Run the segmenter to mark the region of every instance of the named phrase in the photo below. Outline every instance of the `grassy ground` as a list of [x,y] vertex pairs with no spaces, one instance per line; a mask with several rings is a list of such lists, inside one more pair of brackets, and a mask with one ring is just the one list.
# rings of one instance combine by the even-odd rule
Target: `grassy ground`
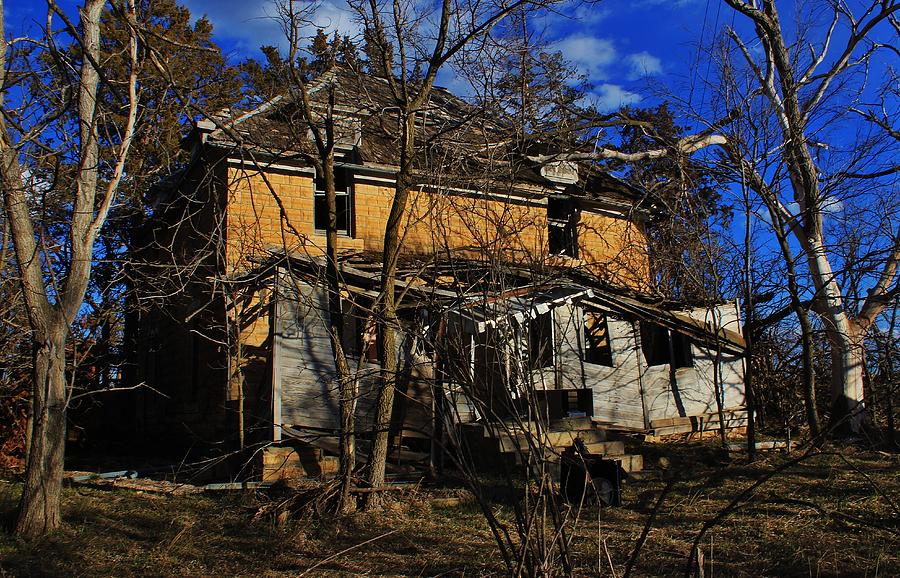
[[[501,575],[505,571],[482,515],[476,506],[436,507],[427,491],[410,492],[395,498],[388,510],[378,515],[358,514],[336,521],[308,515],[279,524],[271,516],[253,517],[269,497],[252,493],[174,497],[84,488],[67,488],[64,495],[65,527],[42,543],[25,543],[0,533],[0,576],[273,575]],[[678,478],[664,497],[632,576],[683,576],[687,554],[700,529],[744,493],[737,507],[708,530],[700,545],[706,560],[706,576],[900,576],[900,463],[897,456],[853,450],[810,458],[779,473],[747,495],[753,483],[784,465],[788,458],[778,453],[748,467],[707,445],[644,447],[649,463],[665,454]],[[573,541],[578,575],[613,575],[601,545],[605,543],[617,575],[621,575],[645,524],[668,481],[650,480],[629,483],[624,491],[625,507],[585,510]],[[14,482],[0,482],[0,510],[7,512],[13,507],[20,487]],[[510,506],[497,504],[500,519],[510,521]]]

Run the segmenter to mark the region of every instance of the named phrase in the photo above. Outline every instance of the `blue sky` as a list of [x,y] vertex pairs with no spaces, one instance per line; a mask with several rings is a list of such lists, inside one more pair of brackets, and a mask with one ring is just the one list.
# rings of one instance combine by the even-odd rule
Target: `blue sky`
[[[597,3],[564,5],[558,14],[548,15],[534,24],[545,29],[547,39],[593,81],[595,98],[601,108],[609,110],[624,104],[648,105],[655,102],[651,85],[683,87],[697,61],[696,45],[702,34],[711,35],[715,23],[718,2],[701,0],[604,0]],[[280,44],[283,36],[272,16],[272,4],[267,0],[181,0],[197,16],[206,14],[214,25],[216,39],[231,58],[237,61],[249,56],[260,56],[258,49],[263,44]],[[9,32],[17,33],[44,20],[44,3],[31,0],[14,0],[4,3]],[[316,10],[315,25],[353,35],[359,30],[346,9],[345,0],[323,0]],[[446,72],[440,82],[454,88],[453,79]],[[63,6],[76,4],[70,0],[60,2]]]
[[[624,104],[649,104],[653,99],[648,83],[678,84],[688,77],[690,69],[696,62],[696,44],[700,37],[704,15],[708,14],[707,28],[712,29],[715,9],[702,0],[642,0],[630,2],[623,0],[606,0],[595,4],[571,4],[562,8],[559,14],[548,15],[535,24],[546,29],[547,38],[592,81],[596,98],[601,108],[612,109]],[[214,24],[218,41],[233,58],[259,55],[258,47],[263,44],[278,44],[281,40],[280,29],[270,17],[272,9],[268,2],[249,2],[245,0],[188,0],[184,3],[197,15],[206,14]],[[342,0],[328,0],[319,4],[315,19],[317,25],[354,35],[357,29]],[[454,81],[445,73],[442,83],[453,88]]]

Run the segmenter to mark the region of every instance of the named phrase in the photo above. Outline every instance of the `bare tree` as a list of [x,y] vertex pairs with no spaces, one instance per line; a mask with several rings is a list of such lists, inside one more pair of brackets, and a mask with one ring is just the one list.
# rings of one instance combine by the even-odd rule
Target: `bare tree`
[[[777,158],[785,168],[772,183],[772,174],[761,174],[744,159],[734,159],[749,176],[751,185],[783,219],[802,249],[817,294],[812,307],[824,320],[832,351],[832,420],[846,419],[851,432],[860,432],[864,423],[863,389],[864,339],[876,318],[894,294],[900,247],[897,228],[888,224],[879,247],[882,257],[877,269],[871,269],[869,296],[857,306],[845,299],[835,264],[835,251],[828,247],[826,221],[837,204],[864,203],[875,211],[880,203],[891,205],[892,200],[877,188],[890,188],[888,182],[871,183],[871,179],[890,178],[896,171],[890,151],[896,151],[896,137],[888,121],[867,108],[860,114],[862,96],[870,89],[864,70],[881,68],[875,56],[889,47],[880,40],[897,41],[895,22],[900,6],[894,2],[869,2],[857,16],[842,2],[832,5],[830,23],[818,40],[810,37],[822,27],[801,10],[800,27],[793,33],[786,32],[774,2],[743,2],[726,0],[727,4],[750,21],[763,53],[758,57],[736,30],[727,31],[757,83],[748,90],[764,98],[778,123],[780,149],[765,152],[770,162]],[[851,120],[860,131],[881,130],[850,149],[829,126]],[[766,192],[790,193],[791,202]],[[843,265],[847,270],[859,264],[846,261]],[[796,203],[797,212],[790,209],[789,202]]]
[[[3,196],[32,335],[32,420],[31,443],[16,532],[27,537],[38,537],[59,526],[68,387],[65,376],[67,344],[71,324],[80,311],[90,279],[96,241],[116,197],[135,132],[138,109],[138,30],[134,27],[135,7],[131,0],[109,4],[116,16],[129,23],[125,58],[129,64],[127,77],[115,84],[103,76],[100,60],[101,41],[100,17],[106,1],[89,0],[79,9],[79,20],[76,24],[54,1],[47,4],[47,25],[42,38],[9,40],[1,24],[0,68],[3,75],[2,113],[0,139]],[[57,249],[45,234],[46,200],[58,195],[70,209],[56,226],[64,228],[63,250],[52,254],[47,246]],[[124,115],[124,122],[112,124],[106,122],[113,111]],[[45,66],[62,67],[60,74],[48,79]],[[60,31],[52,29],[55,17],[64,23]],[[9,96],[12,86],[20,89],[21,98]],[[63,267],[51,268],[56,259],[62,259]],[[116,143],[105,151],[100,141]],[[67,79],[61,86],[49,84],[53,80]]]
[[[518,0],[508,3],[455,2],[444,0],[439,5],[436,22],[412,3],[394,0],[387,9],[374,0],[366,1],[356,0],[350,4],[360,18],[370,42],[367,52],[378,60],[379,68],[383,70],[397,111],[399,133],[398,167],[391,207],[385,230],[381,277],[381,295],[378,308],[379,348],[382,382],[380,386],[374,425],[375,435],[369,466],[368,484],[376,488],[383,484],[389,441],[389,429],[397,371],[397,331],[399,327],[396,298],[394,290],[403,223],[411,190],[417,185],[415,174],[419,157],[417,146],[417,116],[430,97],[439,71],[460,52],[481,39],[509,15],[525,7],[539,5],[533,0]],[[370,493],[366,508],[377,508],[380,504],[381,494]]]
[[[340,42],[337,38],[334,44],[320,48],[324,51],[312,65],[319,67],[319,74],[300,68],[303,63],[301,42],[305,30],[309,28],[309,7],[297,8],[294,1],[278,4],[278,11],[288,39],[289,92],[298,109],[299,124],[311,138],[314,154],[304,154],[323,183],[327,216],[325,257],[326,261],[325,279],[328,297],[328,322],[334,363],[338,382],[340,423],[339,432],[339,470],[340,488],[338,506],[340,513],[355,510],[355,502],[350,493],[356,461],[355,430],[355,412],[358,386],[342,348],[344,327],[338,254],[338,214],[335,184],[335,149],[339,138],[335,107],[335,85],[326,78],[328,71],[335,63]],[[310,82],[314,82],[324,95],[314,105],[310,93]],[[302,135],[296,135],[298,142],[303,140]],[[320,38],[325,35],[319,30]]]
[[[792,237],[799,243],[814,290],[813,311],[823,319],[832,351],[832,419],[859,433],[865,424],[863,385],[864,340],[876,318],[899,290],[896,283],[900,253],[900,233],[889,217],[896,200],[891,192],[900,169],[895,160],[900,138],[888,101],[896,97],[896,72],[879,56],[896,53],[900,7],[896,2],[868,2],[856,13],[844,3],[827,4],[823,10],[798,6],[795,29],[786,31],[774,1],[722,0],[752,26],[752,42],[732,27],[726,32],[740,57],[723,62],[723,77],[705,81],[719,84],[725,106],[694,113],[707,127],[695,135],[684,136],[653,150],[628,153],[610,147],[574,154],[534,156],[544,163],[563,156],[571,160],[615,159],[631,163],[671,155],[690,155],[711,147],[721,147],[733,169],[751,184],[765,184]],[[827,222],[841,206],[852,205],[866,208],[871,222],[881,229],[872,255],[880,256],[876,267],[871,261],[864,266],[868,294],[859,304],[846,297],[841,286],[841,274],[862,264],[842,261],[829,240]],[[771,148],[741,140],[746,135],[733,125],[743,119],[758,120],[767,111],[775,117],[778,142]],[[735,82],[734,70],[741,60],[752,81]],[[869,72],[885,74],[890,82],[881,86],[871,86]],[[773,172],[759,172],[760,166],[781,168]],[[828,23],[820,20],[823,13],[831,14]],[[767,193],[755,186],[758,196]],[[749,150],[756,156],[743,156]],[[626,118],[616,122],[634,122]]]

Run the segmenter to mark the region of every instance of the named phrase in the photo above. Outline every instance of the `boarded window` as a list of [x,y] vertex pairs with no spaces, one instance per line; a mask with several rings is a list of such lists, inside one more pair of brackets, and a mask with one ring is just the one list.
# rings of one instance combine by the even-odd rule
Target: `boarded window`
[[610,337],[606,315],[600,312],[584,311],[584,320],[585,352],[584,361],[588,363],[611,367],[613,366]]
[[655,366],[668,364],[670,361],[670,347],[668,331],[663,327],[653,324],[645,322],[640,322],[640,330],[641,348],[645,359],[648,366]]
[[[336,228],[339,235],[351,236],[352,207],[351,188],[349,183],[350,175],[346,169],[338,167],[334,169],[336,204]],[[317,174],[315,181],[314,204],[314,227],[317,232],[323,233],[327,230],[328,222],[328,214],[325,193],[325,180],[322,175]]]
[[693,367],[693,357],[691,347],[691,339],[685,335],[674,331],[671,333],[672,351],[673,363],[675,368]]
[[552,316],[549,312],[530,319],[528,325],[528,346],[529,368],[533,370],[553,366],[553,343]]
[[573,200],[569,199],[549,198],[547,207],[549,252],[553,255],[562,255],[577,258],[578,251],[577,224],[578,220],[577,207]]

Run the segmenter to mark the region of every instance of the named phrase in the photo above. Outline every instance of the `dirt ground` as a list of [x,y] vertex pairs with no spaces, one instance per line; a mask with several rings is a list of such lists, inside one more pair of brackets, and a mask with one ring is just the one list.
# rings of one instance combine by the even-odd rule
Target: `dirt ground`
[[[572,545],[577,575],[621,576],[654,507],[660,502],[652,527],[632,569],[631,576],[682,576],[697,533],[708,527],[699,545],[705,559],[706,576],[900,576],[900,456],[852,448],[832,449],[785,467],[800,454],[771,453],[750,466],[743,457],[726,454],[712,444],[668,445],[642,447],[647,462],[656,465],[663,456],[669,463],[662,479],[628,481],[623,491],[623,508],[586,508],[573,535]],[[455,490],[421,488],[393,493],[388,509],[378,514],[359,513],[339,519],[325,519],[310,513],[279,521],[276,515],[258,515],[260,508],[276,499],[270,494],[251,491],[173,496],[127,490],[75,487],[64,490],[64,527],[41,543],[27,543],[0,533],[0,576],[298,576],[468,576],[505,575],[506,571],[482,512],[472,502],[453,506],[434,498]],[[9,520],[21,487],[13,475],[0,482],[0,510]],[[496,503],[493,508],[501,522],[512,523],[510,504]]]

